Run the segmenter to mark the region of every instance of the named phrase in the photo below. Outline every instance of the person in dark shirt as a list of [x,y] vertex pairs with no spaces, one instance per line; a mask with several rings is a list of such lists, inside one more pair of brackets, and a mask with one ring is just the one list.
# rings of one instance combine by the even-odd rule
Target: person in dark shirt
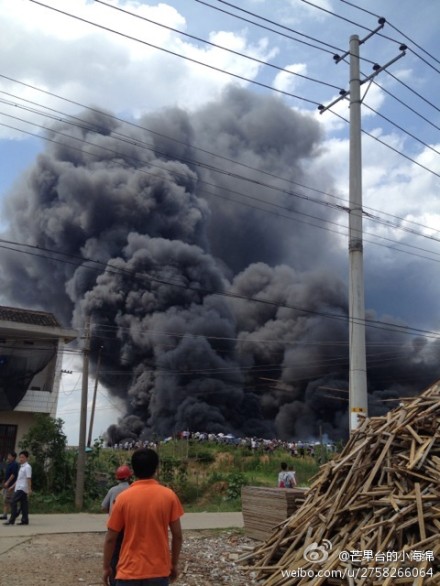
[[3,485],[3,514],[0,519],[6,520],[8,517],[8,515],[11,511],[11,503],[14,492],[12,488],[16,481],[18,476],[19,466],[18,462],[16,460],[17,454],[14,452],[9,452],[7,456],[7,463],[5,475],[5,479]]

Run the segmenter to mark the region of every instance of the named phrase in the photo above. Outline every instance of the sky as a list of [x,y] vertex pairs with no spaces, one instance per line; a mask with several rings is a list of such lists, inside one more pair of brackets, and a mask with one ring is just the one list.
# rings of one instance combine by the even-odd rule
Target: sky
[[[20,239],[19,224],[10,230],[21,209],[17,202],[24,176],[48,147],[47,128],[68,116],[78,116],[86,107],[105,108],[119,118],[132,121],[176,107],[196,117],[211,104],[223,103],[225,89],[232,85],[262,96],[272,96],[284,107],[312,119],[321,138],[310,149],[307,160],[301,162],[305,184],[304,197],[319,199],[322,192],[332,212],[332,242],[321,261],[346,280],[346,214],[335,213],[335,205],[348,205],[349,110],[346,98],[329,111],[320,114],[317,105],[330,105],[349,84],[348,61],[334,62],[333,54],[347,52],[351,34],[364,38],[377,26],[377,15],[387,19],[384,28],[361,45],[361,79],[371,74],[376,63],[382,66],[403,54],[371,83],[362,84],[363,180],[366,305],[378,317],[391,316],[412,327],[436,332],[440,330],[438,303],[440,288],[437,266],[439,252],[440,202],[438,196],[440,172],[440,111],[438,106],[440,63],[438,28],[440,5],[424,0],[415,9],[412,0],[353,0],[352,4],[341,0],[242,0],[238,2],[179,0],[166,2],[118,0],[104,2],[87,0],[0,0],[0,13],[2,20],[0,87],[0,196],[8,211],[0,215],[0,230]],[[64,420],[70,444],[75,442],[78,429],[81,363],[77,352],[67,353],[64,368],[74,373],[63,375],[58,414]],[[125,411],[118,398],[99,384],[95,431],[101,433]],[[324,206],[310,204],[310,217],[326,214]],[[1,301],[12,306],[18,300],[4,290]],[[401,42],[409,47],[404,55],[400,48]]]

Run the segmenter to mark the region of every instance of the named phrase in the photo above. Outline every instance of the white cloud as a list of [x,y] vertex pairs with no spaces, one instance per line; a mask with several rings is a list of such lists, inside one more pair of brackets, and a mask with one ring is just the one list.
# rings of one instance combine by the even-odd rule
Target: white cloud
[[298,84],[298,77],[291,74],[299,74],[304,76],[307,75],[307,65],[303,63],[298,63],[296,64],[288,65],[284,67],[285,71],[280,72],[276,75],[273,83],[273,87],[278,90],[286,92],[292,92]]
[[[34,4],[19,0],[12,4],[6,0],[0,0],[0,13],[3,19],[3,29],[1,45],[4,68],[2,74],[87,105],[103,106],[115,112],[138,116],[142,113],[170,106],[192,109],[217,96],[226,85],[231,83],[231,77],[225,74],[76,20]],[[49,4],[70,13],[161,47],[166,50],[246,78],[255,78],[262,67],[258,64],[214,47],[201,46],[173,32],[100,5],[82,0],[50,0]],[[239,33],[217,31],[210,34],[211,41],[265,61],[273,57],[277,50],[264,39],[252,44],[246,37],[246,30]],[[180,29],[185,30],[185,19],[172,7],[162,3],[156,6],[120,1],[115,3],[135,13]],[[0,78],[0,89],[68,113],[77,111],[78,107]],[[40,124],[42,119],[15,107],[8,108],[3,105],[2,110],[25,119],[37,120]],[[3,128],[0,136],[6,138],[23,136]],[[6,121],[6,123],[23,128],[29,128],[25,123]],[[18,99],[2,96],[18,103]],[[30,132],[39,131],[31,127]]]

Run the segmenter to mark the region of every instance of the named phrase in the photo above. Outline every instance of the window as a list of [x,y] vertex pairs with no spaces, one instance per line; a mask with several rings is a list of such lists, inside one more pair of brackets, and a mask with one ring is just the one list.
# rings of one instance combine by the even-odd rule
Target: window
[[8,453],[15,450],[15,446],[17,435],[17,425],[5,424],[0,424],[0,455],[1,461],[5,460]]

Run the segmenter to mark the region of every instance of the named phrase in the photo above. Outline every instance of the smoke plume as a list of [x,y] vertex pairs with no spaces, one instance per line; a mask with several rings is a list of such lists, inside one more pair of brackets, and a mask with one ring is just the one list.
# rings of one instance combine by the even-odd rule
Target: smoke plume
[[[109,429],[109,438],[116,442],[128,437],[166,436],[182,429],[287,438],[308,438],[325,432],[335,439],[347,434],[348,360],[347,286],[340,276],[347,262],[334,232],[313,227],[312,215],[324,229],[333,225],[337,212],[330,207],[323,210],[298,195],[298,183],[331,192],[332,185],[324,170],[318,176],[312,164],[321,148],[320,128],[312,118],[289,109],[278,99],[259,96],[242,89],[229,88],[220,99],[191,114],[175,109],[144,117],[137,125],[126,125],[103,112],[87,111],[75,125],[60,123],[49,132],[50,143],[9,196],[5,210],[10,228],[4,238],[34,247],[2,251],[2,292],[12,304],[49,310],[74,327],[83,328],[87,315],[93,320],[92,359],[101,351],[100,379],[113,395],[123,398],[127,415]],[[431,382],[438,365],[439,346],[409,339],[397,330],[370,327],[367,332],[370,398],[373,415],[396,404],[387,400],[418,391]],[[378,316],[369,311],[368,318],[398,324],[397,318]]]

